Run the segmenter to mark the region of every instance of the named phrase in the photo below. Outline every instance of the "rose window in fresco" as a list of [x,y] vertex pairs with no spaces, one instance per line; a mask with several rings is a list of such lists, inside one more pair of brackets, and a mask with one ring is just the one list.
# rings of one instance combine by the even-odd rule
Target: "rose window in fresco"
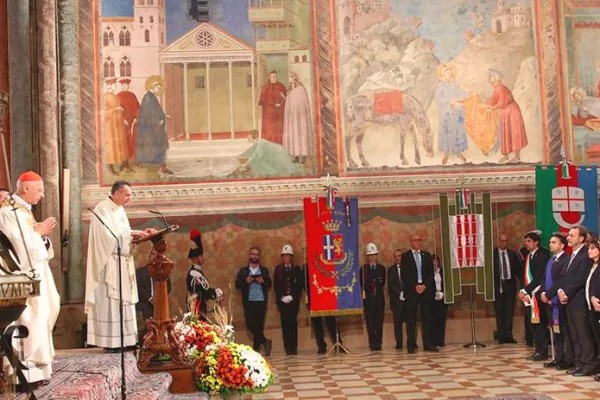
[[196,33],[195,39],[196,45],[201,48],[210,48],[214,46],[216,40],[215,35],[210,31],[206,30],[202,30]]

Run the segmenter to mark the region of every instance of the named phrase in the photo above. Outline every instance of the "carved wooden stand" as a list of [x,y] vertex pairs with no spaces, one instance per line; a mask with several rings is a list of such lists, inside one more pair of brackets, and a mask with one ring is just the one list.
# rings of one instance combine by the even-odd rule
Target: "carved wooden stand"
[[[144,337],[138,360],[138,368],[143,373],[169,372],[172,376],[173,381],[169,389],[170,393],[190,393],[194,391],[193,366],[185,361],[185,344],[180,341],[174,329],[176,324],[176,318],[169,318],[169,310],[167,282],[175,264],[164,255],[167,245],[163,234],[149,239],[154,242],[148,266],[149,274],[154,283],[154,317],[146,320],[145,325],[148,331]],[[153,361],[152,358],[160,354],[171,356],[171,360],[164,362]]]

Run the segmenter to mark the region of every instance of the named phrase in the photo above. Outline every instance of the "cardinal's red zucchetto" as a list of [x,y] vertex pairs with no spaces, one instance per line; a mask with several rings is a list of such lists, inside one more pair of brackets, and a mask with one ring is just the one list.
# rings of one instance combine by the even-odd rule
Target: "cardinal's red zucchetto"
[[23,173],[19,176],[18,181],[24,182],[29,181],[42,181],[42,177],[36,173],[32,171],[28,171]]

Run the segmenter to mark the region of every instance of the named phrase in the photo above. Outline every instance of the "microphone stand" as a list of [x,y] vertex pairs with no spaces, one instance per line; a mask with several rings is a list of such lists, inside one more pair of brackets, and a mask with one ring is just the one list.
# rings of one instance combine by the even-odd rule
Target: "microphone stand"
[[117,243],[118,266],[119,280],[119,313],[120,335],[121,373],[121,399],[126,399],[126,388],[125,369],[124,346],[124,332],[123,299],[121,253],[121,243],[116,235],[98,215],[95,211],[88,207],[88,211],[90,211],[115,239]]

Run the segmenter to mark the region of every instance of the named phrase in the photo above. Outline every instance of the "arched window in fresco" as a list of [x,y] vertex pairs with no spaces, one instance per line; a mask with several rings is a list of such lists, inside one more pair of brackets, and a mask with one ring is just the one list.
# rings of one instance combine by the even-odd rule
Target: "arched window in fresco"
[[149,22],[152,23],[154,23],[154,17],[152,16],[149,17]]
[[131,38],[130,33],[126,28],[124,26],[119,34],[119,45],[122,46],[130,46],[131,44]]
[[124,77],[124,76],[128,77],[132,75],[131,70],[131,63],[127,56],[125,56],[121,59],[120,66],[120,76]]
[[148,5],[154,5],[154,0],[148,0],[147,3],[148,1]]
[[115,66],[113,61],[110,57],[106,57],[108,58],[104,61],[103,68],[104,77],[107,78],[115,77]]
[[350,35],[351,27],[351,22],[350,18],[346,16],[344,19],[343,27],[345,36],[346,35]]
[[307,55],[303,55],[302,58],[302,62],[307,62],[308,60],[307,59]]
[[145,5],[145,0],[139,0],[139,5]]
[[300,59],[299,60],[299,56],[295,55],[297,56],[294,56],[294,62],[297,63],[298,63]]
[[150,34],[149,30],[145,30],[145,42],[150,42]]
[[103,45],[105,46],[114,45],[114,35],[110,27],[104,32],[103,37]]
[[106,30],[103,34],[103,46],[105,46],[105,47],[109,45],[108,33]]

